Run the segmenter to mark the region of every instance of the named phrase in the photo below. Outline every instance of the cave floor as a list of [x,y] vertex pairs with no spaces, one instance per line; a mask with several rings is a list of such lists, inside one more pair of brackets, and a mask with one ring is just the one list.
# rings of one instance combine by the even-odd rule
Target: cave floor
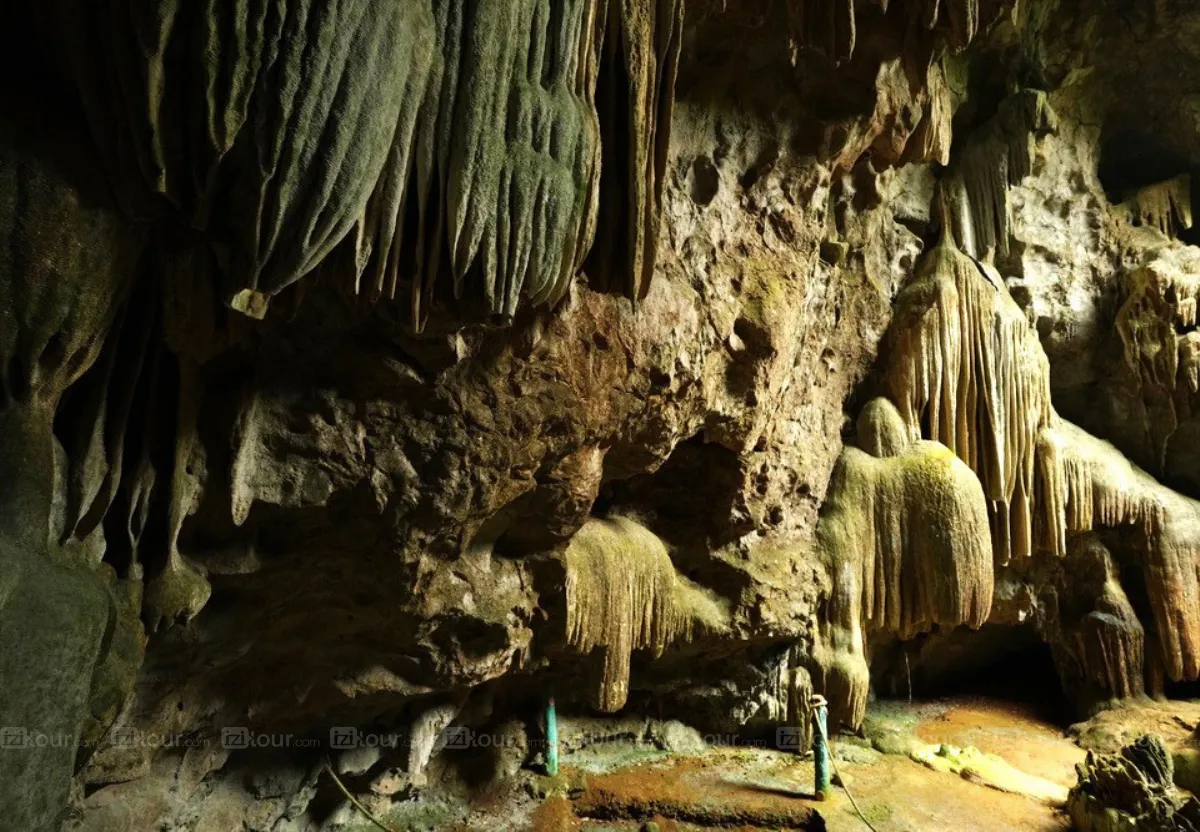
[[[1075,781],[1074,765],[1084,759],[1086,748],[1111,752],[1144,731],[1156,731],[1172,746],[1185,742],[1200,721],[1200,701],[1146,702],[1113,710],[1067,729],[1048,720],[1031,705],[977,696],[962,696],[923,702],[873,702],[861,736],[834,738],[835,767],[877,832],[908,830],[1069,830],[1067,815],[1057,807]],[[522,829],[593,832],[604,830],[798,829],[865,830],[837,776],[832,795],[825,803],[812,800],[813,768],[811,760],[770,748],[715,746],[695,755],[673,754],[633,743],[610,742],[563,755],[559,777],[549,778],[523,771],[525,781],[502,794],[475,795],[466,814],[443,816],[439,829]],[[923,763],[945,746],[977,749],[958,773],[946,770],[944,758]],[[403,811],[388,817],[395,829],[424,828],[417,818]],[[994,760],[1002,757],[999,776],[980,759]],[[410,805],[414,811],[428,811],[419,801]]]
[[[624,805],[683,804],[720,804],[721,811],[736,817],[742,803],[758,808],[762,821],[789,812],[799,821],[805,809],[816,808],[829,830],[866,830],[842,788],[835,787],[829,801],[812,801],[813,762],[774,750],[717,748],[702,757],[653,761],[586,778],[586,791],[574,802],[583,830],[640,829],[639,822],[588,821],[588,810]],[[901,753],[881,754],[858,737],[834,740],[837,770],[876,830],[1053,830],[1070,828],[1065,815],[1049,803],[1023,794],[1007,793],[955,774],[933,770]],[[986,753],[997,754],[1022,771],[1067,788],[1075,782],[1074,766],[1086,753],[1061,731],[1019,704],[982,698],[966,698],[927,703],[881,703],[871,712],[868,735],[888,750],[898,750],[905,737],[922,743],[973,746]],[[710,827],[658,818],[659,829],[690,830]],[[769,827],[755,823],[740,828],[787,828],[787,823]],[[754,818],[754,811],[744,811],[743,817]]]

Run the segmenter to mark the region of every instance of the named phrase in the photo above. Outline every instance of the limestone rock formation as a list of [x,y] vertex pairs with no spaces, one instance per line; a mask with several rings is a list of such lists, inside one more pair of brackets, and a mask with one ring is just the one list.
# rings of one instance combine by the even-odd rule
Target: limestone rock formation
[[869,673],[865,652],[871,631],[891,632],[907,639],[936,626],[982,626],[990,611],[993,582],[992,556],[986,506],[979,478],[942,443],[911,439],[899,413],[889,401],[877,398],[867,405],[859,419],[859,441],[864,450],[846,448],[835,470],[818,529],[817,544],[835,585],[821,623],[822,636],[813,653],[814,684],[833,704],[833,717],[857,727],[865,714]]
[[676,639],[690,639],[697,628],[722,629],[723,610],[704,591],[676,574],[664,545],[648,530],[628,518],[592,518],[574,534],[565,551],[568,642],[585,654],[597,649],[601,654],[601,668],[594,703],[599,711],[614,712],[623,708],[628,694],[630,653],[635,649],[649,648],[658,655]]
[[1172,758],[1159,737],[1150,733],[1141,737],[1115,754],[1088,753],[1087,760],[1077,766],[1079,781],[1068,797],[1068,809],[1075,827],[1086,832],[1105,832],[1109,830],[1192,830],[1200,823],[1200,804],[1195,797],[1177,795],[1174,787]]
[[[530,751],[548,693],[571,716],[597,709],[756,737],[801,722],[810,693],[830,697],[836,722],[857,725],[872,690],[946,666],[1011,636],[1047,641],[1064,690],[1082,710],[1200,678],[1200,344],[1195,313],[1200,274],[1192,212],[1200,156],[1199,13],[1191,3],[682,0],[278,0],[14,1],[0,14],[0,353],[0,718],[21,747],[0,752],[0,822],[20,829],[299,828],[350,821],[321,762],[334,727],[417,736],[412,755],[381,751],[349,784],[382,809],[442,765],[444,733],[507,724]],[[225,730],[297,740],[287,749],[227,748]]]

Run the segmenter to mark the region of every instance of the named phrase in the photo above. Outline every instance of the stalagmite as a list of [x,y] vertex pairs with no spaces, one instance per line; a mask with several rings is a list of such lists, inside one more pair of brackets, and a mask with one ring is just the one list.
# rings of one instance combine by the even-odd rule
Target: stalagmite
[[599,711],[614,712],[624,706],[628,693],[631,651],[650,648],[657,656],[673,641],[690,639],[696,627],[720,629],[725,614],[708,594],[677,575],[663,543],[651,532],[629,518],[591,518],[574,536],[565,550],[568,642],[582,653],[600,650],[601,672],[593,703]]
[[860,448],[844,448],[833,475],[818,527],[818,545],[834,583],[817,656],[815,686],[830,700],[835,720],[855,726],[861,722],[866,702],[865,642],[872,631],[886,631],[907,639],[936,626],[981,626],[990,611],[993,587],[993,566],[986,505],[978,478],[942,443],[906,439],[906,427],[895,407],[885,399],[876,399],[865,407],[858,424]]
[[1174,787],[1174,762],[1172,753],[1157,734],[1145,734],[1115,754],[1099,754],[1089,751],[1084,762],[1077,764],[1078,783],[1070,792],[1066,807],[1074,828],[1085,830],[1192,830],[1200,823],[1200,800]]
[[1057,614],[1048,623],[1047,635],[1064,690],[1075,699],[1091,704],[1097,699],[1134,697],[1143,693],[1145,669],[1145,631],[1119,581],[1120,570],[1109,551],[1094,534],[1075,538],[1073,551],[1068,555],[1067,567],[1072,579],[1059,594]]
[[1095,610],[1087,615],[1074,634],[1081,667],[1088,678],[1116,698],[1128,698],[1140,695],[1143,691],[1144,661],[1144,631],[1118,582],[1109,576]]

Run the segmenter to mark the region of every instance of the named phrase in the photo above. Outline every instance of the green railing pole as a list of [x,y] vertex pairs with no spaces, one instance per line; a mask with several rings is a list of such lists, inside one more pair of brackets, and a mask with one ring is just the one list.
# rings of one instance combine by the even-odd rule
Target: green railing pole
[[545,717],[546,739],[545,766],[547,774],[552,776],[558,774],[558,736],[555,700],[552,695],[547,702]]

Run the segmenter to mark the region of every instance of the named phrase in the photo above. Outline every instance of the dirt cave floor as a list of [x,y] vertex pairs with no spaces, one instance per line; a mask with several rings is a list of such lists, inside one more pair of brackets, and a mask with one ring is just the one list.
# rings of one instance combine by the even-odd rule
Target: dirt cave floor
[[395,805],[383,820],[392,830],[521,829],[598,831],[602,830],[813,829],[853,832],[869,829],[852,808],[844,783],[875,831],[926,830],[1058,830],[1071,828],[1060,803],[1076,779],[1075,764],[1083,760],[1087,749],[1113,751],[1143,732],[1158,732],[1172,747],[1186,743],[1200,720],[1200,700],[1139,703],[1108,711],[1069,728],[1052,724],[1031,705],[978,696],[959,696],[930,702],[873,702],[861,736],[834,737],[835,770],[833,794],[824,803],[813,800],[812,758],[767,748],[712,746],[689,753],[669,753],[645,744],[616,741],[599,743],[562,755],[559,776],[551,778],[527,770],[504,786],[457,796],[435,788],[410,801]]

